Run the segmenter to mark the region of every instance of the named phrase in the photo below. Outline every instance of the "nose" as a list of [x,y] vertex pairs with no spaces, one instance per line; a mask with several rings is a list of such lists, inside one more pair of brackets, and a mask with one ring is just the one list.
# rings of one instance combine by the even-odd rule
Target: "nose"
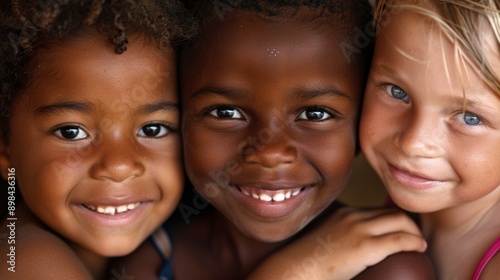
[[260,130],[255,137],[249,137],[243,145],[241,152],[245,161],[245,162],[259,164],[267,168],[273,168],[283,164],[289,164],[294,162],[297,158],[298,153],[297,149],[290,140],[290,138],[284,131],[280,132],[275,132],[270,129],[265,128]]
[[141,176],[145,171],[145,167],[140,160],[139,149],[138,145],[134,141],[134,139],[124,139],[104,140],[96,146],[97,160],[91,167],[90,172],[91,177],[98,180],[109,180],[115,182],[122,182],[130,178]]
[[444,142],[446,127],[441,127],[439,117],[430,113],[418,112],[410,111],[406,117],[407,121],[403,122],[399,133],[396,133],[394,140],[396,144],[403,153],[410,157],[431,158],[441,157],[444,153],[444,147],[442,144]]

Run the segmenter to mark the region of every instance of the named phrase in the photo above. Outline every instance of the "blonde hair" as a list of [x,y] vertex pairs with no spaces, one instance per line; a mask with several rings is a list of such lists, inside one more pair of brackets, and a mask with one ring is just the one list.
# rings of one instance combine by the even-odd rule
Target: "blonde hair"
[[483,31],[478,23],[481,18],[485,18],[494,34],[494,38],[496,45],[496,54],[500,54],[500,0],[439,0],[435,1],[423,0],[378,0],[375,11],[375,25],[377,29],[381,27],[387,18],[391,13],[403,10],[409,10],[425,16],[437,24],[443,33],[452,43],[455,47],[455,54],[457,54],[457,61],[464,61],[479,73],[480,73],[483,80],[496,94],[500,95],[500,77],[497,76],[490,64],[485,53],[481,35]]

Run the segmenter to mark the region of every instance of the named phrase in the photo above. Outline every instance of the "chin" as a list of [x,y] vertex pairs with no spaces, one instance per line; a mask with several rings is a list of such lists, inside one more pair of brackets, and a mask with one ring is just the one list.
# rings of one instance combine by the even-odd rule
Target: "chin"
[[303,227],[289,229],[289,228],[285,229],[285,226],[280,226],[279,224],[275,224],[270,226],[261,226],[259,231],[252,230],[240,229],[243,234],[252,239],[264,243],[274,243],[281,242],[290,238],[294,237]]
[[106,257],[118,257],[127,255],[131,253],[136,249],[139,247],[140,243],[138,243],[133,241],[130,241],[126,242],[108,242],[99,247],[93,246],[93,248],[88,248],[93,251],[97,254]]

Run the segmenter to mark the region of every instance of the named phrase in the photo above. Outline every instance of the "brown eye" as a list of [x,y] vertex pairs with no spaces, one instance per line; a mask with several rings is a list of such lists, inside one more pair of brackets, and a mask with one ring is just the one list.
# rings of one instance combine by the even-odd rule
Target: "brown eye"
[[168,128],[163,125],[159,124],[149,124],[144,126],[139,130],[138,135],[142,137],[155,137],[157,138],[165,136],[168,132]]
[[84,139],[88,137],[87,133],[84,130],[77,126],[64,126],[54,131],[54,134],[58,137],[67,140],[77,140]]
[[321,121],[329,119],[333,117],[329,112],[322,108],[308,108],[301,112],[297,118],[297,119],[302,120],[317,121]]
[[213,116],[218,118],[235,119],[243,119],[243,117],[241,113],[235,108],[230,106],[221,106],[217,108],[216,108],[209,112],[209,114]]

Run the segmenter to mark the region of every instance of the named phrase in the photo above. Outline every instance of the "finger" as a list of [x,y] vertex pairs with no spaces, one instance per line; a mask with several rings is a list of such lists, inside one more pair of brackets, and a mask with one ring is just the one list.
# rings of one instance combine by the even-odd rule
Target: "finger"
[[388,254],[389,255],[397,252],[404,251],[412,251],[423,252],[427,249],[427,244],[425,240],[422,236],[408,233],[404,232],[394,232],[387,234],[373,237],[373,241],[378,244],[375,246],[380,246],[380,250]]
[[360,225],[361,226],[365,227],[368,232],[373,235],[382,235],[387,234],[393,232],[405,232],[416,235],[421,235],[421,231],[413,220],[407,215],[404,212],[398,211],[394,212],[391,212],[371,218]]
[[367,220],[390,214],[393,213],[400,212],[402,211],[398,209],[393,207],[382,208],[366,209],[362,209],[350,207],[345,207],[337,211],[339,215],[350,218],[356,220]]

